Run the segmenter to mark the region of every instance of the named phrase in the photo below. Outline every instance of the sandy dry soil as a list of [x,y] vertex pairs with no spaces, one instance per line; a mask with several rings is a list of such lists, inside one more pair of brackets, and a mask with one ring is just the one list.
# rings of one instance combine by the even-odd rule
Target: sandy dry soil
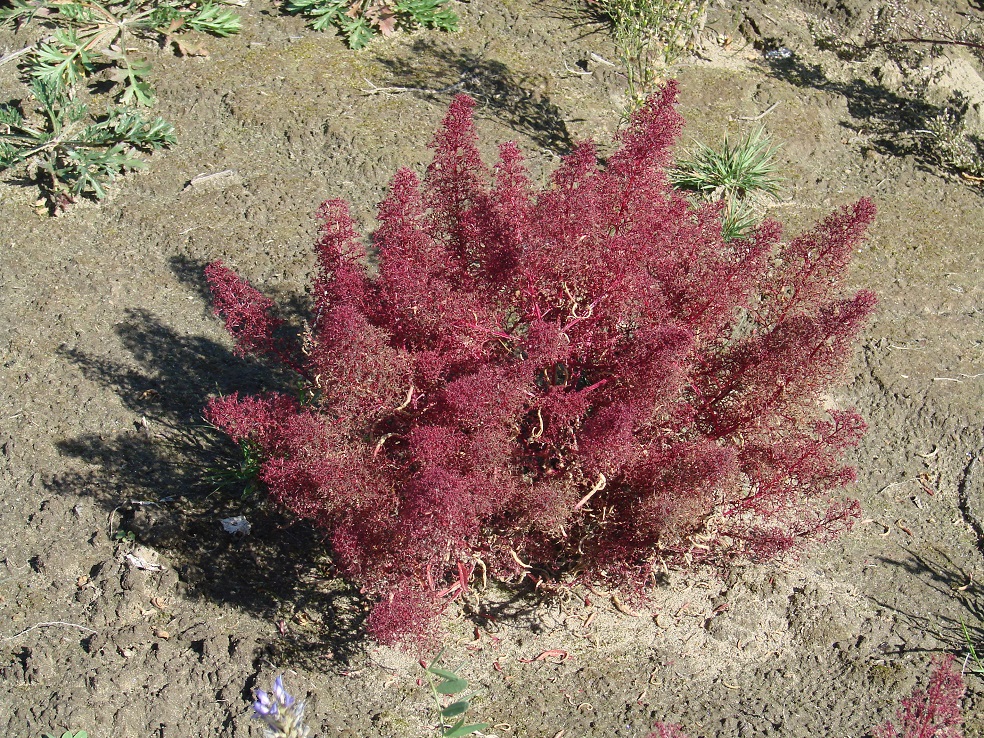
[[[462,33],[400,36],[351,53],[337,37],[310,31],[265,0],[252,0],[239,37],[211,42],[209,59],[180,59],[160,50],[154,59],[160,114],[176,125],[180,143],[113,188],[112,199],[52,219],[34,212],[35,189],[6,180],[0,190],[0,733],[26,738],[67,727],[120,738],[261,735],[247,714],[251,690],[284,672],[289,688],[308,699],[310,722],[318,736],[421,736],[432,721],[415,659],[364,639],[364,602],[333,575],[316,533],[251,500],[201,487],[201,469],[215,459],[214,445],[200,430],[200,410],[209,393],[257,389],[275,381],[263,367],[236,359],[203,289],[202,265],[220,257],[281,302],[301,304],[312,265],[313,213],[323,198],[344,196],[367,225],[397,165],[421,166],[454,84],[479,99],[482,145],[517,139],[541,174],[578,138],[611,139],[625,97],[608,35],[553,5],[520,0],[474,0],[459,5]],[[769,208],[794,233],[835,207],[867,194],[880,210],[871,238],[857,254],[850,283],[878,291],[881,307],[857,352],[852,378],[835,400],[859,406],[872,428],[857,454],[865,522],[828,549],[775,567],[740,567],[724,578],[680,574],[655,595],[655,613],[632,618],[602,598],[539,601],[524,593],[487,592],[494,623],[449,613],[447,662],[480,689],[472,717],[493,723],[496,736],[644,736],[657,719],[681,723],[692,736],[863,736],[926,678],[933,654],[964,652],[961,621],[984,643],[984,320],[980,271],[984,234],[983,193],[932,166],[916,145],[920,110],[898,86],[898,76],[884,60],[851,66],[815,49],[805,28],[808,12],[856,24],[868,2],[716,2],[704,51],[679,69],[687,143],[751,129],[756,115],[782,147],[783,199]],[[965,734],[984,736],[984,679],[969,674]],[[222,532],[220,518],[247,515],[253,532],[239,541]],[[4,100],[23,95],[10,64],[0,80]],[[981,95],[979,65],[962,77],[966,93]],[[31,38],[3,31],[0,50],[19,48]],[[365,94],[372,86],[428,89],[394,94]],[[530,660],[547,649],[565,649],[569,659]],[[762,52],[782,45],[795,53],[770,62]],[[979,5],[953,0],[951,9],[980,13]],[[196,175],[222,173],[205,184],[189,185]]]

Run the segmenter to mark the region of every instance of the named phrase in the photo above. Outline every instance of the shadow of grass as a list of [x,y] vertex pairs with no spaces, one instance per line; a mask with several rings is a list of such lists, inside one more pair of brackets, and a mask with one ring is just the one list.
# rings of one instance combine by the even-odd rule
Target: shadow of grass
[[485,58],[480,54],[427,39],[417,39],[410,48],[410,53],[395,59],[383,58],[379,60],[391,76],[389,84],[409,94],[446,103],[456,94],[467,93],[479,103],[478,115],[497,120],[531,139],[538,146],[564,155],[573,148],[573,142],[560,109],[551,101],[548,93],[549,79],[545,76],[517,76],[502,62]]

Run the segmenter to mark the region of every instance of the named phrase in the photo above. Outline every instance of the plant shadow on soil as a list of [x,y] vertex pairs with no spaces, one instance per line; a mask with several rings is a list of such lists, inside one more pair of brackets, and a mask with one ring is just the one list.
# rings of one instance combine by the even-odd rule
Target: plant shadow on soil
[[[964,571],[958,562],[938,548],[933,547],[934,557],[907,550],[905,559],[901,560],[882,556],[876,557],[883,563],[902,569],[912,576],[915,581],[925,582],[945,598],[953,602],[953,615],[928,617],[917,612],[909,612],[899,606],[876,600],[876,605],[892,612],[896,619],[907,623],[916,632],[934,633],[946,646],[943,651],[957,653],[967,650],[967,640],[975,644],[984,642],[984,585],[974,581],[972,576]],[[908,651],[919,650],[907,647]]]
[[545,90],[533,89],[541,83],[546,87],[546,78],[517,77],[503,62],[484,58],[479,54],[427,39],[419,39],[412,44],[409,54],[398,58],[380,58],[379,62],[390,72],[392,84],[422,98],[440,101],[445,106],[455,94],[467,93],[481,106],[477,112],[479,116],[497,119],[517,132],[529,137],[536,145],[562,155],[571,152],[573,142],[561,111],[551,100]]
[[[128,536],[164,554],[179,573],[188,594],[249,612],[259,617],[288,624],[281,636],[265,644],[265,654],[274,662],[323,670],[327,657],[345,666],[365,659],[367,644],[364,625],[370,602],[355,587],[342,581],[330,558],[324,533],[311,524],[280,512],[260,494],[207,483],[208,471],[241,461],[241,452],[230,440],[200,419],[209,394],[252,393],[289,386],[289,379],[262,364],[240,357],[211,339],[180,334],[147,311],[133,310],[116,331],[120,342],[140,368],[73,349],[62,349],[62,357],[78,366],[87,379],[115,392],[127,408],[141,416],[134,429],[111,437],[95,433],[56,442],[60,453],[88,464],[88,470],[59,475],[46,481],[47,489],[65,496],[91,495],[109,514],[109,535]],[[462,607],[467,620],[487,628],[504,624],[537,631],[530,603],[540,598],[526,586],[505,593],[500,586],[492,600]],[[207,302],[208,288],[202,275],[205,264],[175,257],[170,265],[180,281]],[[251,521],[251,534],[238,538],[223,531],[220,520],[241,515]],[[304,315],[306,301],[297,295],[274,295],[285,315]]]
[[[822,92],[845,97],[848,111],[856,123],[841,120],[841,125],[853,133],[871,135],[869,148],[878,154],[898,158],[912,156],[922,170],[940,175],[940,167],[927,146],[920,142],[915,131],[925,130],[930,120],[945,112],[945,107],[932,104],[917,97],[897,93],[882,85],[872,83],[857,77],[848,82],[839,82],[829,79],[820,65],[805,62],[794,56],[787,59],[765,60],[759,64],[764,72],[774,78],[801,88],[809,87]],[[951,105],[959,111],[967,106],[965,102],[954,99]]]
[[[91,434],[58,442],[59,452],[89,464],[89,470],[61,475],[47,481],[48,489],[64,495],[89,494],[110,512],[110,527],[164,553],[180,573],[188,594],[251,612],[262,618],[289,620],[300,613],[318,613],[313,623],[301,615],[284,636],[266,645],[269,656],[276,661],[323,663],[325,655],[346,663],[362,651],[366,602],[353,587],[341,585],[326,554],[322,534],[307,522],[294,520],[270,507],[257,495],[231,489],[217,489],[203,480],[209,470],[237,459],[240,450],[200,418],[209,394],[250,393],[285,386],[283,377],[260,364],[235,356],[228,348],[208,338],[182,335],[148,312],[133,310],[116,331],[122,346],[131,354],[139,368],[73,349],[62,349],[62,356],[78,366],[86,378],[115,392],[127,408],[147,420],[114,437]],[[184,284],[203,295],[208,293],[202,274],[204,265],[180,258],[172,260],[172,269]],[[249,536],[237,538],[223,531],[219,520],[244,514],[253,526]]]

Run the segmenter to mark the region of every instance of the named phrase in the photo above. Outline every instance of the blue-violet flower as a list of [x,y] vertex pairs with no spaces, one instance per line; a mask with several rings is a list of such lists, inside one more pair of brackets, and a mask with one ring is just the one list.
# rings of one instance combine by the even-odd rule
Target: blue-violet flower
[[298,701],[288,693],[284,685],[282,676],[277,676],[274,681],[272,694],[260,689],[255,690],[256,699],[252,706],[254,713],[253,717],[261,719],[265,722],[265,737],[270,738],[309,738],[311,731],[303,722],[304,701]]

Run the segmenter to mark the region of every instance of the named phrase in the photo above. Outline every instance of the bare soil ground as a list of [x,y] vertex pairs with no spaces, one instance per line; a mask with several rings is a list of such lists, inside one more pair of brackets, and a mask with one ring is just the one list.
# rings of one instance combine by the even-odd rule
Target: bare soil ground
[[[626,94],[608,35],[560,6],[520,0],[476,0],[460,4],[461,33],[402,35],[352,53],[334,35],[314,33],[264,0],[245,7],[242,35],[211,43],[209,59],[181,59],[161,50],[153,60],[161,114],[176,125],[180,143],[114,187],[112,200],[52,218],[34,212],[35,190],[18,182],[0,183],[0,732],[26,738],[72,727],[96,736],[175,738],[260,735],[248,712],[251,691],[285,672],[288,686],[307,700],[316,736],[421,736],[432,721],[415,659],[364,639],[364,602],[333,575],[317,533],[248,498],[212,493],[199,479],[217,452],[200,427],[200,410],[209,393],[254,390],[276,381],[264,367],[236,359],[203,289],[202,267],[222,258],[283,304],[301,306],[312,265],[313,213],[323,198],[344,196],[367,225],[396,167],[427,162],[426,145],[454,91],[464,89],[479,99],[483,145],[518,139],[541,174],[578,138],[609,141]],[[880,293],[880,309],[857,352],[852,381],[833,399],[858,406],[872,427],[857,455],[865,522],[831,547],[779,566],[738,568],[725,578],[679,574],[656,595],[654,612],[633,618],[605,599],[538,600],[528,593],[491,590],[483,595],[494,620],[449,613],[446,661],[481,691],[471,712],[498,736],[645,736],[656,720],[680,722],[691,736],[860,736],[893,713],[902,697],[927,680],[932,655],[964,652],[961,622],[984,643],[984,320],[980,271],[984,231],[983,192],[933,166],[917,145],[921,109],[904,94],[897,74],[884,59],[851,66],[815,48],[805,27],[810,13],[857,25],[869,1],[715,2],[703,51],[678,69],[688,126],[682,144],[764,126],[781,145],[784,198],[770,209],[794,233],[835,207],[867,194],[879,205],[878,221],[856,258],[850,281]],[[968,674],[965,735],[984,736],[984,679]],[[218,521],[240,513],[252,521],[252,534],[235,540]],[[965,93],[981,95],[980,67],[962,55]],[[11,65],[0,69],[3,100],[24,95]],[[17,49],[33,39],[3,30],[0,49]],[[952,0],[947,10],[980,14],[980,6]],[[762,52],[781,46],[794,54],[769,61]],[[534,659],[548,649],[564,649],[569,658]],[[422,89],[368,95],[373,86]],[[189,185],[197,175],[223,173],[204,184]]]

